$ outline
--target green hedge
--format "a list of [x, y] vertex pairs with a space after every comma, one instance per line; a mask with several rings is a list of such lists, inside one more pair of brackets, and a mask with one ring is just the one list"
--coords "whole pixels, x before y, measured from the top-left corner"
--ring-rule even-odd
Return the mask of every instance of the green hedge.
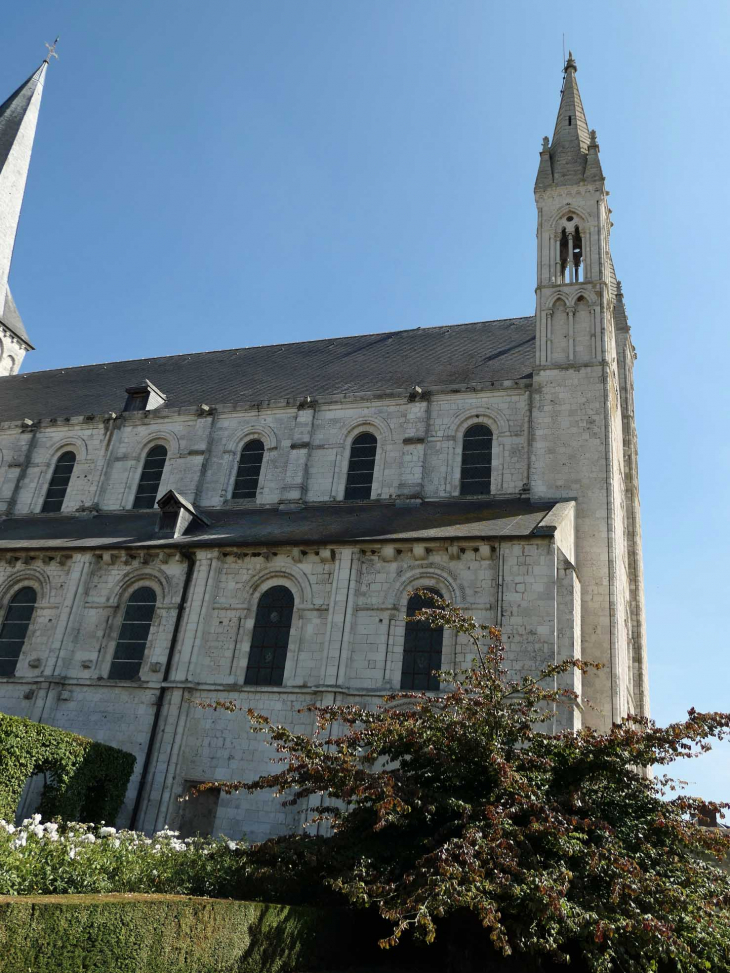
[[0, 713], [0, 818], [12, 821], [27, 780], [35, 773], [46, 773], [46, 782], [38, 809], [45, 820], [57, 817], [67, 820], [114, 822], [121, 807], [136, 759], [132, 754], [51, 726]]
[[0, 897], [0, 973], [194, 973], [285, 973], [319, 969], [348, 954], [350, 914], [308, 908], [216, 899], [153, 895], [72, 895], [32, 897]]

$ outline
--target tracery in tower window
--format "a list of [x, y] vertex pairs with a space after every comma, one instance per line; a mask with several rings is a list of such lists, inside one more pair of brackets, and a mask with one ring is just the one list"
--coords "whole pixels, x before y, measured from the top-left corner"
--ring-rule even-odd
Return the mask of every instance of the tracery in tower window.
[[583, 244], [579, 226], [573, 223], [573, 218], [569, 216], [566, 222], [570, 224], [561, 231], [559, 250], [560, 283], [576, 283], [584, 279], [583, 264]]

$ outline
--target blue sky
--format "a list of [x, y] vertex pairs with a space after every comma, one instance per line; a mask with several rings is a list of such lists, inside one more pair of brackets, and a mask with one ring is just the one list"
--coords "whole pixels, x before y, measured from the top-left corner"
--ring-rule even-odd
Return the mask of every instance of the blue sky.
[[[60, 32], [59, 57], [49, 73], [11, 278], [17, 302], [37, 350], [25, 360], [30, 369], [530, 314], [534, 309], [535, 214], [532, 190], [542, 135], [551, 134], [560, 95], [562, 31], [578, 62], [578, 78], [590, 126], [597, 129], [613, 212], [612, 249], [639, 355], [636, 372], [652, 709], [660, 723], [681, 718], [688, 707], [730, 710], [727, 646], [728, 458], [728, 211], [728, 70], [730, 8], [719, 2], [632, 0], [559, 5], [520, 0], [506, 4], [477, 0], [221, 0], [212, 6], [181, 0], [128, 0], [125, 4], [38, 0], [4, 9], [0, 91], [8, 94], [41, 62], [47, 42]], [[730, 746], [679, 769], [708, 797], [730, 800]]]

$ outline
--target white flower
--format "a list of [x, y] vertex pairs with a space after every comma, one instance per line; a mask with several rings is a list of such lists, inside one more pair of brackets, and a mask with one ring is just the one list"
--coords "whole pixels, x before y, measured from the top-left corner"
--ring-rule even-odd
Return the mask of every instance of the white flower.
[[238, 846], [236, 842], [230, 840], [226, 842], [227, 848], [231, 851], [232, 851], [236, 850]]
[[114, 848], [116, 848], [120, 847], [121, 841], [120, 843], [120, 839], [116, 838], [114, 838], [112, 843]]
[[37, 838], [41, 839], [45, 836], [45, 831], [42, 825], [33, 825], [28, 829], [30, 833], [33, 833]]
[[111, 836], [116, 835], [116, 828], [108, 826], [101, 828], [99, 833], [102, 838]]
[[16, 829], [13, 825], [9, 824], [4, 821], [0, 822], [0, 823], [5, 831], [9, 834], [15, 833]]
[[20, 832], [20, 834], [13, 840], [12, 844], [12, 848], [15, 849], [26, 846], [27, 842], [27, 837], [24, 832]]
[[88, 833], [82, 835], [79, 840], [83, 843], [87, 843], [91, 844], [95, 843], [96, 839], [93, 834]]
[[72, 846], [69, 850], [68, 854], [70, 859], [75, 859], [76, 855], [76, 848]]
[[45, 830], [50, 834], [58, 831], [58, 824], [54, 822], [47, 822], [44, 826]]

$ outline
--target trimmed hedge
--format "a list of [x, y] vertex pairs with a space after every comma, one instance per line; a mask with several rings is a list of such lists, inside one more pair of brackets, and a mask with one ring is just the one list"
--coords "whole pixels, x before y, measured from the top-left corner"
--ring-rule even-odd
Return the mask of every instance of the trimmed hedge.
[[132, 754], [51, 726], [0, 713], [0, 818], [10, 821], [14, 818], [26, 781], [34, 774], [42, 772], [48, 776], [38, 809], [44, 819], [60, 818], [66, 820], [114, 822], [123, 802], [136, 759]]
[[73, 895], [32, 897], [0, 897], [0, 973], [196, 973], [282, 973], [318, 969], [346, 956], [351, 922], [349, 914], [310, 908], [228, 900], [156, 895]]

